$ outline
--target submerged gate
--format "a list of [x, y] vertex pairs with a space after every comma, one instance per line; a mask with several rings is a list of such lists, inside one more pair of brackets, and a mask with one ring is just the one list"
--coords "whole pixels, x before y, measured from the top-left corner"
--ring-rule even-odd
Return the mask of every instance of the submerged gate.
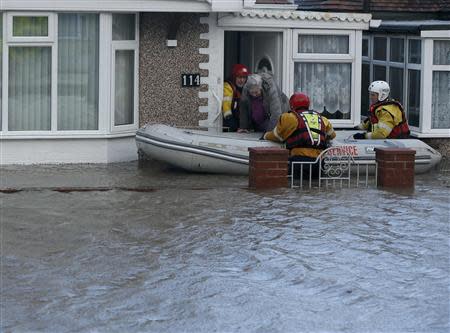
[[292, 162], [292, 166], [289, 175], [291, 188], [295, 188], [330, 187], [349, 187], [353, 186], [358, 187], [362, 186], [366, 187], [371, 186], [377, 187], [377, 170], [378, 168], [376, 160], [356, 161], [351, 152], [351, 146], [340, 146], [338, 147], [330, 147], [325, 150], [319, 155], [315, 161], [309, 162]]

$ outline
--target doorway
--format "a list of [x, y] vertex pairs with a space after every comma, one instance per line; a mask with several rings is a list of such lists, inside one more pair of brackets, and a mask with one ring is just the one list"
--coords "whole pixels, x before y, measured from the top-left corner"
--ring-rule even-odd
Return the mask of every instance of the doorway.
[[283, 36], [282, 32], [265, 32], [243, 31], [225, 31], [224, 60], [224, 77], [227, 78], [229, 77], [232, 65], [236, 63], [241, 63], [247, 66], [252, 73], [256, 73], [260, 71], [267, 71], [272, 73], [278, 86], [282, 88], [283, 56]]

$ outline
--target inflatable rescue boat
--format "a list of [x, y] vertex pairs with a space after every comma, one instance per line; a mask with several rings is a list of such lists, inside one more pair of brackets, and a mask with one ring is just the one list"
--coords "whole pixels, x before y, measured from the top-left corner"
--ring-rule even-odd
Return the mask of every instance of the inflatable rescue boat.
[[[227, 132], [214, 134], [205, 130], [182, 129], [161, 124], [149, 124], [137, 130], [136, 141], [138, 152], [152, 159], [158, 160], [189, 171], [196, 172], [234, 174], [248, 174], [249, 152], [248, 147], [282, 147], [282, 144], [260, 139], [262, 133], [245, 133]], [[351, 155], [355, 163], [360, 164], [375, 163], [375, 148], [409, 148], [415, 150], [415, 173], [424, 173], [434, 168], [441, 160], [440, 153], [418, 139], [412, 139], [356, 140], [351, 136], [356, 131], [336, 131], [337, 136], [332, 142], [332, 147], [342, 147], [338, 150], [343, 154]]]

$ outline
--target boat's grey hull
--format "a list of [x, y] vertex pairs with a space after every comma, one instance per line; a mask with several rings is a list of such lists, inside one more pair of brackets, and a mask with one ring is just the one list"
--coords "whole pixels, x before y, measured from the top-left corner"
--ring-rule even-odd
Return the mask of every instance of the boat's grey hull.
[[[235, 174], [248, 175], [248, 147], [281, 146], [280, 144], [258, 139], [261, 134], [253, 133], [248, 134], [230, 133], [225, 133], [217, 135], [204, 131], [194, 130], [185, 130], [159, 124], [145, 126], [136, 132], [136, 141], [138, 150], [149, 157], [189, 171], [198, 172]], [[403, 140], [359, 140], [347, 139], [348, 132], [340, 134], [333, 142], [333, 146], [346, 146], [346, 152], [351, 153], [356, 163], [365, 164], [375, 162], [375, 148], [387, 147], [396, 148], [408, 148], [416, 150], [415, 169], [416, 173], [428, 172], [440, 162], [441, 155], [436, 151], [421, 141], [413, 139]]]

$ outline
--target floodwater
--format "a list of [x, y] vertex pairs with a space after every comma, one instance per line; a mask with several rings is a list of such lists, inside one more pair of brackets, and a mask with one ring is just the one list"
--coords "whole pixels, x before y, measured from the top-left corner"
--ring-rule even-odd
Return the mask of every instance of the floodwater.
[[450, 174], [438, 173], [417, 176], [414, 194], [402, 194], [372, 188], [253, 191], [247, 189], [247, 177], [187, 174], [154, 163], [140, 168], [136, 162], [111, 165], [86, 165], [10, 167], [1, 169], [1, 188], [11, 190], [1, 192], [1, 332], [337, 332], [449, 332], [449, 258]]

